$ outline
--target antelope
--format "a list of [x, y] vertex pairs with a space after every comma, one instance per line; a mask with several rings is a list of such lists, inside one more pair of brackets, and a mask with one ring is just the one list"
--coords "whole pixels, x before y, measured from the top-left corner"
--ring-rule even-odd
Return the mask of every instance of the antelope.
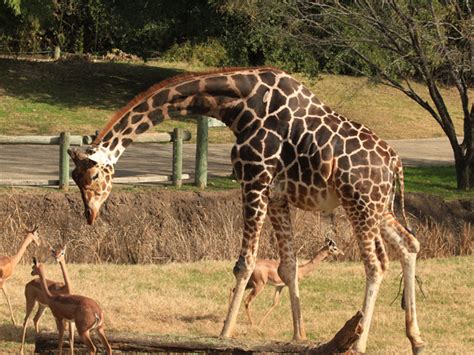
[[[261, 320], [258, 325], [260, 326], [268, 316], [279, 303], [281, 293], [285, 286], [285, 284], [278, 274], [279, 260], [263, 259], [257, 260], [255, 268], [247, 284], [246, 289], [251, 289], [251, 291], [245, 299], [245, 310], [251, 325], [254, 325], [250, 312], [250, 305], [263, 290], [268, 283], [275, 287], [274, 297], [272, 306], [269, 308]], [[298, 266], [298, 282], [312, 273], [322, 261], [331, 255], [345, 255], [336, 245], [336, 244], [332, 239], [326, 238], [326, 244], [318, 250], [318, 251], [312, 259], [306, 263]]]
[[[39, 304], [38, 309], [33, 319], [36, 334], [39, 334], [39, 321], [47, 307], [46, 295], [43, 293], [40, 279], [36, 278], [26, 284], [25, 286], [26, 312], [23, 324], [22, 341], [20, 351], [22, 355], [24, 352], [27, 322], [37, 302]], [[53, 295], [66, 294], [71, 294], [72, 287], [67, 272], [65, 264], [65, 259], [66, 245], [62, 249], [56, 250], [51, 248], [51, 253], [53, 257], [60, 265], [64, 281], [64, 283], [60, 282], [55, 282], [50, 280], [46, 280], [46, 283], [49, 290]], [[69, 322], [69, 333], [70, 353], [73, 354], [74, 350], [74, 323]]]
[[40, 241], [38, 233], [38, 226], [36, 226], [30, 231], [26, 230], [27, 235], [20, 248], [16, 254], [12, 256], [0, 256], [0, 287], [2, 290], [7, 302], [10, 311], [12, 323], [16, 326], [16, 323], [11, 305], [10, 300], [7, 293], [5, 289], [5, 283], [12, 275], [14, 271], [16, 266], [19, 262], [23, 256], [28, 246], [33, 242], [38, 246], [40, 245]]
[[100, 339], [108, 355], [112, 353], [111, 347], [106, 337], [104, 329], [104, 314], [101, 308], [95, 300], [84, 296], [68, 294], [53, 295], [48, 288], [43, 264], [37, 262], [37, 258], [33, 258], [32, 276], [39, 276], [41, 283], [42, 290], [46, 297], [45, 299], [55, 318], [59, 336], [58, 351], [60, 355], [62, 354], [64, 327], [64, 320], [70, 321], [74, 322], [80, 338], [87, 348], [90, 354], [96, 354], [96, 348], [89, 333], [93, 330], [97, 331]]

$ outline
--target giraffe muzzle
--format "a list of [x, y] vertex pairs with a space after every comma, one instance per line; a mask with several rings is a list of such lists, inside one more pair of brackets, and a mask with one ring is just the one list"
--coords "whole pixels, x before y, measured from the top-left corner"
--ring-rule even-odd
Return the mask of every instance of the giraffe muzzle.
[[84, 214], [88, 224], [91, 225], [94, 223], [97, 217], [98, 213], [93, 210], [90, 208], [86, 208]]

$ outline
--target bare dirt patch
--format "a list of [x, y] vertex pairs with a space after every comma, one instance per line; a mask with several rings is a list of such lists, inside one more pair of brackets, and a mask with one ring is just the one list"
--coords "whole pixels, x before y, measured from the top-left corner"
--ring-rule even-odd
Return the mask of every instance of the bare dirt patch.
[[[78, 192], [65, 193], [57, 192], [29, 192], [15, 190], [0, 194], [0, 255], [15, 252], [23, 237], [23, 225], [40, 224], [42, 236], [51, 244], [68, 243], [71, 251], [69, 255], [71, 262], [154, 263], [172, 262], [187, 262], [201, 260], [234, 260], [238, 255], [242, 230], [240, 192], [236, 190], [221, 192], [180, 192], [161, 190], [142, 192], [115, 191], [103, 207], [98, 222], [92, 226], [87, 225], [83, 216], [83, 206]], [[445, 201], [435, 196], [420, 194], [406, 194], [406, 205], [413, 227], [422, 245], [421, 258], [468, 254], [472, 252], [471, 244], [474, 232], [470, 226], [474, 221], [474, 200]], [[325, 236], [333, 234], [327, 219], [317, 213], [294, 210], [292, 215], [295, 232], [296, 247], [300, 258], [310, 258], [322, 244]], [[333, 237], [346, 254], [345, 260], [358, 260], [357, 246], [348, 222], [342, 210], [337, 210], [337, 235]], [[259, 257], [277, 257], [271, 225], [267, 223], [260, 238]], [[47, 257], [47, 248], [43, 248], [44, 257]]]

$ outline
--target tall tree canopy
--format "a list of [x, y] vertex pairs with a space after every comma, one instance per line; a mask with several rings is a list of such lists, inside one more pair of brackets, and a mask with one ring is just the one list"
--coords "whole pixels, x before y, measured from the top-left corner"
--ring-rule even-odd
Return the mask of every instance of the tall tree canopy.
[[[474, 53], [473, 20], [470, 0], [363, 0], [341, 1], [287, 0], [274, 7], [269, 0], [235, 1], [224, 1], [226, 9], [243, 12], [261, 18], [266, 12], [275, 17], [277, 11], [285, 24], [285, 30], [289, 31], [300, 46], [312, 51], [320, 64], [326, 70], [367, 76], [377, 81], [398, 89], [426, 110], [440, 126], [450, 142], [455, 160], [458, 189], [474, 189], [474, 107], [470, 93], [472, 96]], [[453, 85], [457, 89], [463, 114], [464, 129], [462, 133], [456, 131], [451, 114], [440, 91], [441, 85]], [[425, 84], [429, 97], [413, 88], [414, 80]], [[458, 141], [457, 135], [463, 135], [462, 142]]]
[[[449, 139], [454, 155], [457, 174], [458, 189], [474, 189], [474, 106], [469, 95], [472, 91], [472, 70], [474, 59], [474, 44], [472, 14], [469, 0], [411, 0], [395, 1], [359, 0], [347, 2], [301, 0], [296, 3], [290, 16], [294, 23], [295, 33], [302, 42], [314, 48], [337, 47], [341, 49], [340, 60], [343, 64], [362, 74], [376, 79], [401, 91], [430, 113]], [[442, 84], [451, 84], [457, 88], [464, 118], [463, 142], [458, 142], [457, 135], [450, 112], [439, 89]], [[429, 93], [428, 100], [410, 84], [416, 79], [424, 83]]]

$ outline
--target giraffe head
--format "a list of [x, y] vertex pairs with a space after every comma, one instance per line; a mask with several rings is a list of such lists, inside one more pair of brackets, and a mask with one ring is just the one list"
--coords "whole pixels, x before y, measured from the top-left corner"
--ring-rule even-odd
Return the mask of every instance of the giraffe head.
[[72, 177], [76, 184], [80, 190], [85, 210], [84, 214], [87, 220], [88, 224], [92, 224], [96, 219], [99, 213], [100, 207], [110, 194], [112, 187], [112, 178], [114, 173], [114, 169], [112, 164], [106, 162], [102, 162], [91, 155], [80, 151], [76, 149], [69, 149], [68, 152], [76, 166], [72, 173]]
[[337, 247], [335, 241], [327, 237], [326, 238], [325, 243], [326, 241], [326, 246], [328, 249], [329, 255], [333, 255], [336, 256], [340, 255], [344, 255], [343, 251]]

